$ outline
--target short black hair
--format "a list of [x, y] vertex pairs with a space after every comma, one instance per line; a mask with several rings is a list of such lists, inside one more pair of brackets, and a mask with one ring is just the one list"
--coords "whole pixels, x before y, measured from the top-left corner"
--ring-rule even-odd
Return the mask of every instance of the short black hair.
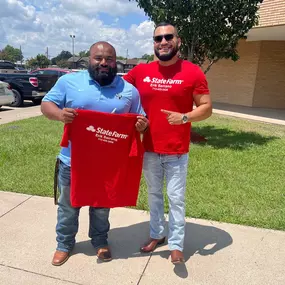
[[161, 22], [157, 24], [156, 23], [155, 28], [157, 28], [161, 26], [168, 26], [169, 25], [174, 26], [174, 25], [168, 22]]
[[155, 25], [154, 33], [155, 31], [158, 27], [169, 26], [173, 26], [175, 31], [176, 35], [178, 35], [177, 29], [174, 25], [169, 22], [164, 21], [162, 22], [161, 22]]
[[113, 50], [116, 56], [116, 51], [114, 47], [114, 46], [109, 43], [105, 41], [100, 41], [98, 42], [97, 42], [91, 45], [90, 50], [89, 48], [89, 52], [91, 52], [92, 48], [100, 44], [107, 46], [109, 46], [112, 50], [113, 48]]

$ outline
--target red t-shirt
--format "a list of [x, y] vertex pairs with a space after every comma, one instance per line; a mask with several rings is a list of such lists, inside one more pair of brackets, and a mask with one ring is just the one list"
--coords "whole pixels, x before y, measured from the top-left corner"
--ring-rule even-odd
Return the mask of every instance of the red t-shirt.
[[167, 120], [167, 115], [161, 112], [161, 109], [182, 113], [186, 113], [192, 111], [193, 107], [193, 96], [205, 94], [209, 94], [208, 85], [204, 74], [199, 67], [187, 61], [178, 60], [174, 65], [165, 67], [160, 65], [158, 61], [147, 64], [141, 64], [132, 69], [128, 74], [124, 76], [124, 79], [136, 87], [140, 94], [143, 107], [150, 122], [149, 130], [145, 133], [143, 142], [146, 151], [154, 152], [164, 154], [183, 154], [189, 152], [190, 136], [190, 129], [189, 124], [175, 125], [170, 125]]
[[140, 133], [136, 131], [135, 126], [137, 119], [137, 115], [133, 114], [116, 114], [104, 113], [86, 110], [77, 110], [78, 115], [71, 124], [66, 124], [64, 130], [61, 146], [67, 147], [70, 140], [71, 144], [71, 203], [73, 207], [87, 206], [112, 208], [112, 207], [135, 206], [137, 199], [142, 169], [143, 153], [143, 147], [140, 138]]

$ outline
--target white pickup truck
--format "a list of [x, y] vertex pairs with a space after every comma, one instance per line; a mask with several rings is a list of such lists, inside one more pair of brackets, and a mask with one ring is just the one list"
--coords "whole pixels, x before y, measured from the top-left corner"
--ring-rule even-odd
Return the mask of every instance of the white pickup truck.
[[14, 94], [11, 88], [8, 83], [1, 81], [0, 82], [0, 109], [2, 105], [9, 105], [14, 102], [15, 98], [14, 99]]

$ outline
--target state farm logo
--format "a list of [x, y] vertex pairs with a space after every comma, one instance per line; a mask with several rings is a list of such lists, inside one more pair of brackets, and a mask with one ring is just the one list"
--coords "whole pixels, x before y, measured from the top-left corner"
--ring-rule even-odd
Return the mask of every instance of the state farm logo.
[[143, 79], [143, 82], [155, 84], [170, 85], [181, 85], [184, 81], [185, 80], [168, 79], [161, 79], [154, 77], [152, 79], [148, 76]]
[[144, 78], [143, 82], [145, 82], [150, 83], [151, 81], [150, 77], [145, 77], [147, 78]]
[[95, 126], [90, 126], [86, 128], [86, 130], [92, 132], [96, 132], [95, 128], [93, 127]]
[[[116, 131], [107, 130], [103, 128], [99, 127], [95, 128], [95, 127], [91, 125], [87, 127], [86, 130], [90, 132], [96, 133], [96, 137], [104, 139], [126, 139], [128, 138], [128, 135], [126, 134], [119, 133]], [[118, 140], [114, 140], [116, 141]]]

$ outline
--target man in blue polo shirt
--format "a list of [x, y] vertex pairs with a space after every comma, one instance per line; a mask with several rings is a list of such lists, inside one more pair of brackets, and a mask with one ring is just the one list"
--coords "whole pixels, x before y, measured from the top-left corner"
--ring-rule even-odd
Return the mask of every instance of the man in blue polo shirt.
[[[117, 75], [116, 58], [115, 48], [106, 42], [97, 42], [91, 46], [88, 71], [73, 73], [62, 76], [44, 98], [41, 107], [42, 112], [47, 118], [65, 123], [71, 123], [77, 114], [75, 109], [81, 109], [92, 110], [110, 113], [137, 113], [138, 117], [136, 125], [136, 129], [140, 132], [144, 132], [148, 126], [148, 121], [144, 116], [144, 112], [141, 105], [139, 93], [137, 89]], [[53, 265], [58, 266], [66, 262], [75, 244], [75, 237], [78, 231], [78, 218], [80, 208], [72, 208], [70, 201], [70, 144], [68, 148], [62, 148], [58, 157], [60, 161], [58, 178], [60, 195], [58, 203], [58, 210], [56, 231], [57, 235], [57, 247], [52, 262]], [[109, 228], [109, 208], [96, 208], [90, 207], [89, 212], [90, 220], [89, 235], [92, 244], [97, 251], [98, 258], [103, 261], [111, 261], [111, 254], [107, 240]]]

